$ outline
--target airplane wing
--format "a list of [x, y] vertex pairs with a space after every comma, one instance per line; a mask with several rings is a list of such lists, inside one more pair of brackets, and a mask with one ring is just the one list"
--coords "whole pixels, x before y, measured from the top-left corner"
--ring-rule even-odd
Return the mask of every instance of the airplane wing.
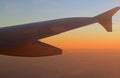
[[59, 19], [47, 21], [40, 22], [27, 24], [14, 26], [8, 27], [0, 28], [0, 54], [12, 56], [30, 57], [37, 57], [46, 56], [57, 55], [62, 54], [62, 50], [58, 48], [38, 41], [36, 40], [48, 37], [62, 33], [73, 29], [85, 26], [91, 24], [96, 23], [100, 23], [108, 32], [112, 32], [112, 17], [120, 8], [119, 6], [108, 11], [98, 15], [94, 17], [84, 17], [69, 18]]

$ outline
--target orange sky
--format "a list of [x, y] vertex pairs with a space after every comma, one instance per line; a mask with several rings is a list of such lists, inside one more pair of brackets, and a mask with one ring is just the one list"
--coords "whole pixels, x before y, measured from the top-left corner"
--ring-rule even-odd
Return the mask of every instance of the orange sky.
[[54, 36], [48, 38], [42, 39], [42, 41], [55, 46], [60, 48], [67, 49], [119, 49], [120, 47], [120, 40], [119, 31], [120, 33], [119, 28], [120, 28], [119, 25], [113, 25], [113, 32], [106, 32], [106, 30], [99, 24], [91, 24], [93, 25], [88, 25], [88, 26], [73, 30], [67, 32]]

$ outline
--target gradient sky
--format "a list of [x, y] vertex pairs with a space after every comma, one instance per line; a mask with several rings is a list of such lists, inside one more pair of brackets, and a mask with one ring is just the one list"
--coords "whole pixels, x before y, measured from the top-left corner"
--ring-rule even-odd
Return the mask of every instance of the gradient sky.
[[[101, 13], [117, 6], [120, 6], [120, 0], [0, 0], [0, 27], [2, 27], [14, 25], [27, 23], [36, 22], [47, 20], [62, 18], [73, 17], [91, 17], [97, 15]], [[96, 24], [89, 25], [86, 27], [81, 28], [69, 31], [52, 37], [41, 40], [43, 41], [50, 44], [54, 45], [61, 48], [68, 49], [119, 49], [120, 47], [120, 10], [113, 18], [113, 32], [109, 33], [105, 31], [105, 30], [101, 25], [96, 23]]]

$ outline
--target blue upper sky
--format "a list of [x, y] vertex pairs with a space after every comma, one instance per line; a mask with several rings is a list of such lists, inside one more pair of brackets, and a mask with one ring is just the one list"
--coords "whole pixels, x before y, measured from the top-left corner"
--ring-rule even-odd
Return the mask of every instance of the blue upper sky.
[[53, 19], [59, 18], [72, 17], [90, 17], [100, 13], [117, 6], [120, 6], [120, 0], [0, 0], [0, 26], [6, 26], [20, 24], [32, 22], [37, 22], [37, 21]]

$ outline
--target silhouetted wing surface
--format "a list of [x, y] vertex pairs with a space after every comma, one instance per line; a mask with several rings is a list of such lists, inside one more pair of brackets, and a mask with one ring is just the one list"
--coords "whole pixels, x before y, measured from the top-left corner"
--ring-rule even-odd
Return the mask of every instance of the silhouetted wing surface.
[[46, 56], [57, 55], [62, 54], [62, 50], [56, 47], [40, 42], [32, 42], [37, 40], [55, 35], [71, 30], [88, 25], [95, 23], [100, 23], [108, 32], [112, 32], [112, 17], [120, 8], [120, 7], [116, 7], [112, 9], [96, 16], [92, 17], [77, 17], [67, 18], [51, 20], [39, 22], [26, 24], [13, 26], [6, 27], [0, 28], [0, 54], [14, 56], [32, 57], [37, 57]]
[[28, 43], [21, 45], [11, 48], [4, 49], [0, 51], [1, 54], [6, 55], [13, 56], [28, 57], [40, 57], [45, 56], [58, 55], [62, 54], [62, 50], [53, 46], [46, 44], [38, 41], [36, 42], [31, 43], [33, 42], [29, 43]]

